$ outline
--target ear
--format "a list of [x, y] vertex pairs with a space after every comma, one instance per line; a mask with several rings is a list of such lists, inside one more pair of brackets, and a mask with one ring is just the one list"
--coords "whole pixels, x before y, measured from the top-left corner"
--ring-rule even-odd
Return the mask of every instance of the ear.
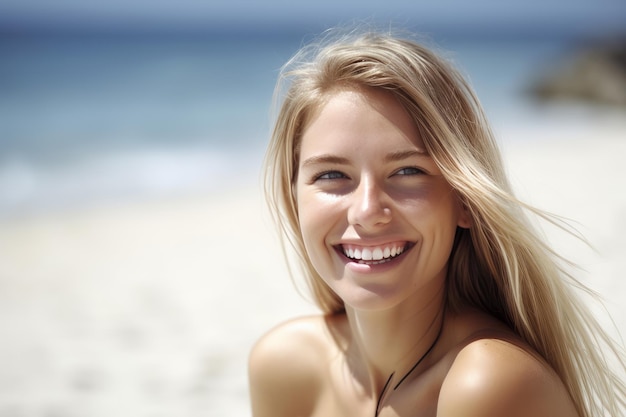
[[461, 197], [458, 198], [459, 205], [459, 209], [457, 226], [465, 229], [469, 229], [472, 224], [472, 217], [470, 212], [467, 206]]

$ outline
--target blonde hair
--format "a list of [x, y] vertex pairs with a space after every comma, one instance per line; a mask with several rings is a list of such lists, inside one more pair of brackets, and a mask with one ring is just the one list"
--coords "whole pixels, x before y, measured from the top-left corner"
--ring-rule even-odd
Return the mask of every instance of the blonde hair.
[[297, 175], [299, 142], [310, 116], [333, 90], [342, 87], [364, 87], [385, 89], [398, 98], [417, 125], [426, 148], [471, 215], [472, 224], [470, 229], [458, 228], [447, 277], [448, 305], [453, 309], [463, 306], [477, 307], [505, 322], [549, 363], [564, 382], [581, 416], [620, 415], [626, 402], [626, 387], [618, 375], [610, 369], [606, 353], [612, 354], [623, 367], [624, 362], [622, 353], [575, 294], [573, 287], [586, 289], [563, 269], [561, 260], [532, 227], [525, 214], [529, 211], [551, 222], [557, 220], [517, 200], [507, 180], [498, 148], [476, 97], [462, 76], [445, 61], [423, 46], [413, 41], [378, 32], [346, 35], [325, 45], [306, 47], [284, 67], [277, 88], [277, 95], [282, 101], [266, 157], [266, 189], [269, 206], [283, 235], [294, 248], [318, 306], [328, 315], [344, 311], [343, 302], [322, 280], [308, 258], [299, 229], [297, 207], [293, 187]]

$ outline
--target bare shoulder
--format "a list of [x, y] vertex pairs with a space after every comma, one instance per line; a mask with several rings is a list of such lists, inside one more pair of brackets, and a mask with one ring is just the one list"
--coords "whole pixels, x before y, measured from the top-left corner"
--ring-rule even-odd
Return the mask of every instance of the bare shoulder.
[[563, 383], [549, 365], [527, 346], [513, 335], [497, 330], [483, 332], [477, 337], [470, 340], [460, 348], [441, 387], [437, 415], [441, 417], [492, 417], [500, 416], [517, 417], [527, 416], [540, 417], [577, 417], [578, 415]]
[[326, 329], [326, 319], [320, 315], [291, 320], [272, 329], [255, 344], [251, 351], [248, 362], [250, 393], [253, 415], [257, 417], [270, 416], [274, 417], [302, 415], [309, 415], [314, 407], [323, 379], [319, 364], [330, 351], [329, 335]]

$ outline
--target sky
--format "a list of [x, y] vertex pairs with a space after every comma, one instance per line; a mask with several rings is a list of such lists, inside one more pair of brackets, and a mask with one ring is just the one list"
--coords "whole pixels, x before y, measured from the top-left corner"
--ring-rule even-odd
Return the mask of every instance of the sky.
[[296, 26], [313, 22], [324, 24], [334, 24], [361, 19], [398, 22], [409, 21], [424, 24], [478, 28], [486, 26], [509, 27], [540, 27], [544, 30], [564, 26], [583, 32], [604, 29], [618, 29], [626, 26], [626, 0], [418, 0], [309, 0], [305, 1], [287, 0], [56, 0], [0, 0], [0, 25], [85, 25], [142, 25], [152, 27], [191, 27], [209, 24], [217, 24], [227, 27], [289, 25]]

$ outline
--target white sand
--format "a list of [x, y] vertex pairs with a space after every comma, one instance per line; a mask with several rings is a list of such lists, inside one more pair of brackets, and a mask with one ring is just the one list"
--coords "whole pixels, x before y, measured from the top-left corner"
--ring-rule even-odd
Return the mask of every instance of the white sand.
[[[86, 209], [79, 211], [26, 217], [0, 223], [0, 416], [133, 416], [249, 416], [246, 374], [247, 353], [252, 343], [271, 326], [290, 317], [315, 310], [297, 294], [287, 276], [273, 231], [264, 213], [258, 188], [253, 185], [224, 195]], [[580, 278], [603, 295], [619, 329], [626, 330], [626, 312], [620, 305], [626, 292], [626, 187], [626, 124], [613, 121], [609, 126], [599, 122], [583, 128], [533, 129], [505, 132], [508, 139], [504, 151], [515, 187], [534, 204], [577, 221], [580, 229], [598, 249], [597, 255], [571, 240], [547, 231], [554, 244], [588, 270]]]

